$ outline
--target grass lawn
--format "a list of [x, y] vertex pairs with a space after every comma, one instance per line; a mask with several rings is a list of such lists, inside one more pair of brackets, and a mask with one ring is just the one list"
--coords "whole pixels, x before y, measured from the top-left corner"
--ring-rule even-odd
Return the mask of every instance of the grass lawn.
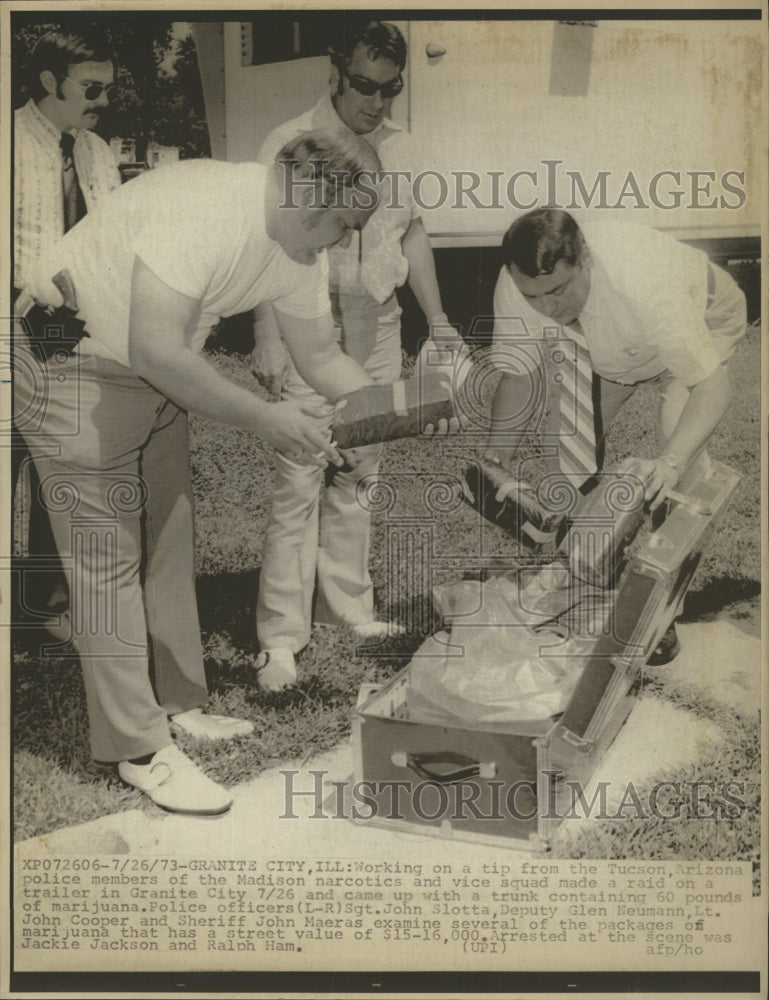
[[[212, 710], [252, 718], [257, 733], [223, 750], [191, 745], [187, 749], [215, 780], [228, 784], [247, 780], [263, 769], [335, 746], [349, 734], [350, 712], [361, 682], [384, 680], [403, 668], [414, 650], [436, 626], [430, 596], [432, 585], [459, 579], [492, 556], [518, 558], [518, 548], [498, 529], [484, 525], [459, 497], [458, 483], [469, 456], [478, 454], [482, 438], [459, 437], [444, 441], [413, 440], [386, 445], [382, 470], [393, 491], [388, 515], [374, 515], [371, 566], [379, 618], [391, 617], [409, 626], [409, 634], [364, 649], [347, 629], [318, 629], [299, 659], [301, 684], [292, 691], [270, 695], [257, 690], [253, 670], [256, 649], [254, 611], [265, 525], [270, 503], [272, 470], [270, 453], [256, 436], [200, 419], [192, 420], [192, 459], [196, 500], [199, 603]], [[90, 763], [84, 695], [77, 657], [54, 658], [38, 656], [41, 633], [18, 629], [13, 639], [14, 833], [19, 840], [120, 809], [145, 807], [144, 797], [122, 786], [113, 769]], [[760, 329], [752, 326], [731, 365], [735, 401], [713, 438], [710, 454], [739, 470], [744, 477], [724, 523], [699, 566], [687, 600], [684, 621], [698, 621], [724, 613], [757, 635], [760, 582]], [[750, 815], [720, 831], [718, 838], [703, 837], [702, 824], [652, 823], [601, 830], [566, 846], [571, 856], [720, 857], [758, 859], [759, 724], [734, 715], [726, 721], [727, 743], [713, 760], [701, 760], [694, 777], [712, 781], [739, 776], [755, 793]], [[608, 462], [628, 454], [653, 455], [656, 404], [652, 392], [637, 391], [613, 430], [608, 443]], [[429, 568], [405, 554], [387, 560], [387, 529], [398, 521], [431, 538]], [[254, 387], [241, 357], [217, 353], [215, 363], [233, 380]], [[643, 695], [669, 698], [662, 674]], [[712, 713], [713, 705], [689, 706], [706, 716]]]

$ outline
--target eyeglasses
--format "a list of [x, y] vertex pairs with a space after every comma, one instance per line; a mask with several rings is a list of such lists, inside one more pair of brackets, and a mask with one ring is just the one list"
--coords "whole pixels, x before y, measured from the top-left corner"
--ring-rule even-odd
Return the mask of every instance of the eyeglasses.
[[369, 97], [379, 92], [384, 100], [395, 97], [402, 91], [404, 84], [402, 77], [399, 75], [397, 79], [381, 84], [366, 77], [354, 75], [350, 75], [343, 66], [343, 72], [351, 87], [363, 96]]
[[[83, 89], [86, 100], [91, 101], [97, 100], [103, 92], [106, 93], [108, 101], [112, 101], [117, 97], [118, 91], [118, 87], [114, 84], [105, 85], [97, 82], [88, 83], [81, 81], [75, 81]], [[68, 77], [60, 77], [62, 81]]]
[[97, 83], [81, 84], [84, 88], [84, 95], [87, 100], [91, 101], [96, 100], [101, 96], [102, 92], [106, 94], [108, 101], [112, 101], [117, 97], [118, 89], [115, 84], [104, 85]]

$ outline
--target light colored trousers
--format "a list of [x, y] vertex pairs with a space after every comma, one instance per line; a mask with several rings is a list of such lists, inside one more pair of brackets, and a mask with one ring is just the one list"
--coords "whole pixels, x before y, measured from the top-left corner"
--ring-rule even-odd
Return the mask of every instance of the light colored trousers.
[[[306, 463], [275, 451], [275, 484], [261, 567], [257, 605], [257, 633], [261, 649], [284, 647], [297, 652], [309, 642], [313, 620], [325, 624], [363, 624], [373, 620], [373, 587], [369, 573], [370, 513], [357, 499], [357, 485], [363, 478], [377, 474], [381, 444], [355, 449], [360, 461], [352, 471], [334, 471], [332, 481], [322, 490], [325, 470], [311, 460]], [[349, 296], [331, 292], [331, 303], [341, 349], [361, 364], [374, 382], [389, 383], [399, 380], [401, 368], [400, 309], [394, 296], [380, 306], [368, 295]], [[283, 398], [314, 403], [322, 400], [300, 377], [293, 367], [284, 383]], [[313, 599], [317, 578], [317, 594], [313, 616]]]
[[60, 557], [69, 579], [72, 638], [80, 657], [85, 685], [93, 757], [102, 761], [119, 761], [149, 754], [171, 743], [167, 716], [206, 704], [207, 694], [195, 592], [193, 545], [193, 510], [186, 413], [122, 365], [99, 358], [62, 354], [43, 364], [34, 354], [23, 334], [17, 332], [14, 363], [15, 418], [34, 459]]

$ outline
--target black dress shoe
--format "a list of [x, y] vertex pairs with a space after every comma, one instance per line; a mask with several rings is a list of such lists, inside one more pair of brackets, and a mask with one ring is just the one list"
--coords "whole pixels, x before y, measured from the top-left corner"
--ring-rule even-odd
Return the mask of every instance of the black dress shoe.
[[681, 648], [674, 623], [672, 623], [664, 634], [659, 643], [647, 661], [647, 664], [652, 666], [665, 665], [674, 660], [679, 653]]

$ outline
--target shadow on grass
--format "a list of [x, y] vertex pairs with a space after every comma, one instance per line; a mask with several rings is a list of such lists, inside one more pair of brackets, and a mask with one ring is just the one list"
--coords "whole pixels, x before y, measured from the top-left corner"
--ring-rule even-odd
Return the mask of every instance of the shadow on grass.
[[74, 655], [70, 658], [38, 657], [29, 653], [39, 645], [39, 631], [36, 639], [31, 632], [24, 634], [25, 643], [14, 643], [12, 699], [12, 737], [15, 751], [25, 750], [33, 754], [42, 755], [67, 769], [93, 773], [88, 740], [88, 724], [84, 690], [79, 661]]
[[724, 611], [730, 611], [730, 617], [741, 618], [759, 618], [760, 610], [758, 603], [761, 590], [760, 581], [746, 578], [725, 577], [717, 579], [712, 579], [697, 590], [689, 592], [685, 598], [683, 615], [680, 620], [684, 623], [705, 622], [714, 620]]
[[196, 592], [201, 629], [205, 632], [223, 631], [239, 646], [256, 648], [255, 609], [259, 583], [259, 569], [233, 573], [223, 573], [200, 576], [196, 582]]

